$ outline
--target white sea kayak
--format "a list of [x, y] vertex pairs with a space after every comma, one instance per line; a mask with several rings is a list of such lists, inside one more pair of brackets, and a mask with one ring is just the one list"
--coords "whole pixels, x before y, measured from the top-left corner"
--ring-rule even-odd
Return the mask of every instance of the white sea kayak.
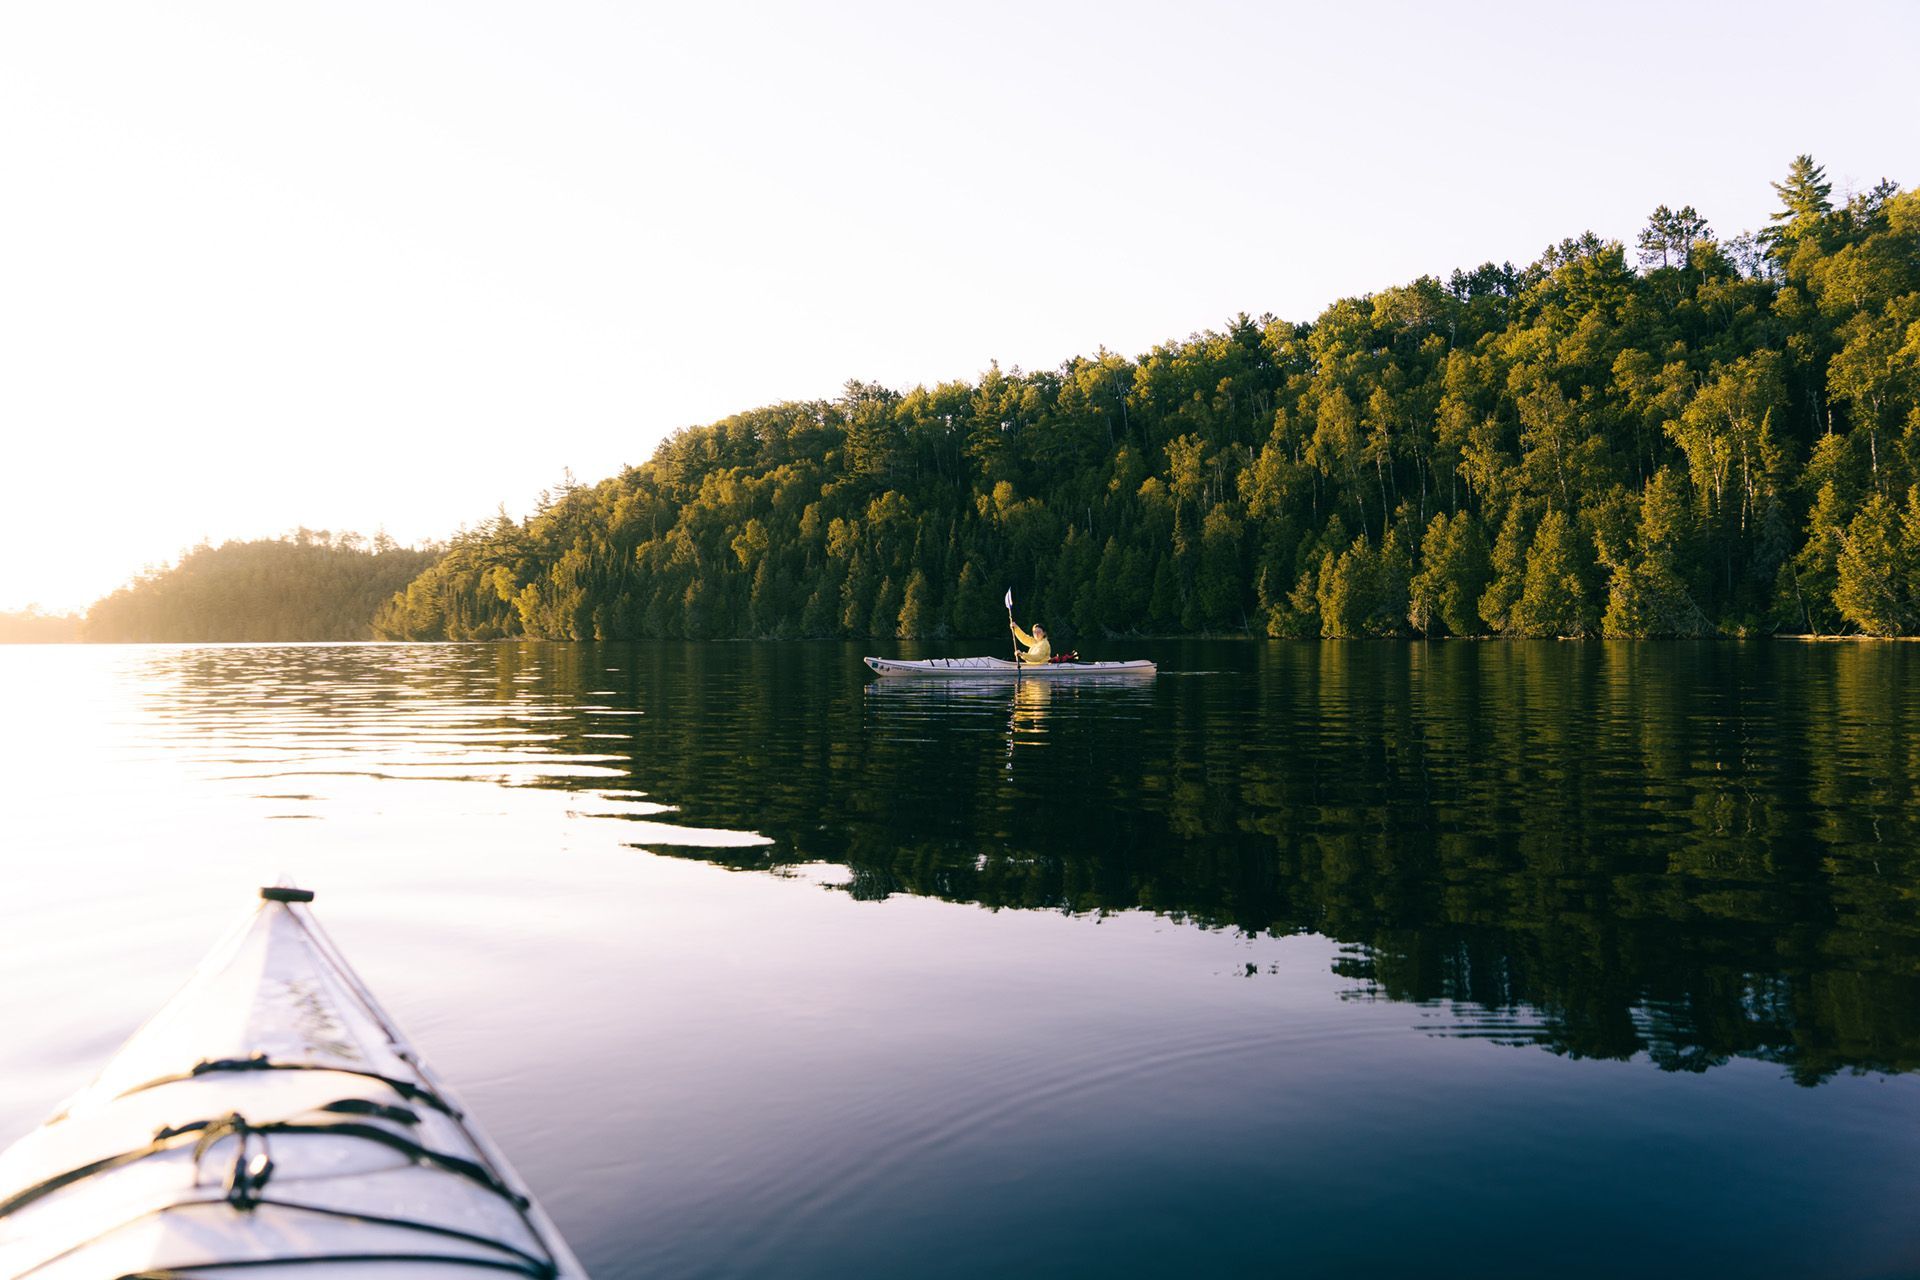
[[1098, 662], [1023, 663], [991, 657], [942, 658], [919, 660], [904, 660], [864, 657], [865, 664], [879, 676], [920, 676], [966, 678], [1058, 678], [1094, 676], [1153, 676], [1157, 669], [1153, 662], [1145, 660]]
[[469, 1277], [484, 1271], [566, 1280], [586, 1274], [518, 1176], [396, 1028], [312, 919], [307, 891], [275, 887], [150, 1022], [130, 1039], [96, 1079], [42, 1126], [0, 1155], [0, 1276], [53, 1280], [129, 1277], [152, 1280], [223, 1276], [323, 1278]]

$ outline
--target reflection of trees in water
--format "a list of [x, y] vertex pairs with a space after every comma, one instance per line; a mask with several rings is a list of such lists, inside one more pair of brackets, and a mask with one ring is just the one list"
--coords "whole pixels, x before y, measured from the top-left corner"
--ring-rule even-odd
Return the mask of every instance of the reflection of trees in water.
[[[396, 695], [425, 687], [520, 726], [516, 705], [636, 708], [625, 744], [587, 736], [607, 726], [588, 712], [542, 722], [548, 751], [614, 756], [636, 788], [675, 806], [686, 823], [762, 831], [773, 846], [686, 853], [745, 868], [824, 860], [849, 866], [853, 895], [921, 894], [990, 906], [1097, 912], [1143, 908], [1205, 925], [1278, 933], [1314, 931], [1353, 945], [1340, 969], [1384, 997], [1434, 1004], [1443, 1027], [1590, 1057], [1646, 1053], [1667, 1069], [1702, 1069], [1736, 1055], [1778, 1060], [1808, 1082], [1844, 1068], [1909, 1069], [1920, 1063], [1920, 861], [1911, 650], [1856, 645], [1334, 644], [1186, 647], [1164, 656], [1168, 668], [1231, 667], [1219, 677], [1164, 677], [1146, 687], [863, 686], [852, 650], [833, 645], [539, 646], [359, 652]], [[447, 655], [412, 668], [377, 664], [420, 652]]]

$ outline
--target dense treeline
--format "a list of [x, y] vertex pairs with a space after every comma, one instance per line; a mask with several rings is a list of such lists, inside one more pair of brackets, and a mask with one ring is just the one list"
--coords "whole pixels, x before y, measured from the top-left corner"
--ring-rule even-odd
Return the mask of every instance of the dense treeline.
[[382, 533], [370, 542], [357, 535], [302, 529], [286, 537], [197, 547], [184, 555], [177, 565], [152, 571], [91, 606], [80, 637], [89, 641], [164, 642], [363, 640], [371, 638], [369, 619], [378, 605], [437, 560], [440, 550], [398, 547]]
[[1692, 207], [1655, 209], [1634, 250], [1588, 233], [1552, 247], [1527, 268], [1491, 264], [1333, 304], [1310, 325], [1247, 318], [1130, 360], [1105, 351], [1041, 373], [990, 369], [976, 381], [899, 392], [852, 382], [840, 399], [763, 408], [669, 438], [647, 463], [590, 488], [567, 484], [524, 523], [502, 518], [456, 539], [447, 556], [378, 613], [378, 634], [410, 638], [972, 635], [998, 632], [1003, 586], [1058, 633], [1249, 630], [1272, 635], [1688, 635], [1774, 631], [1906, 633], [1920, 628], [1920, 200], [1887, 182], [1837, 203], [1820, 167], [1801, 156], [1776, 188], [1782, 205], [1765, 231], [1722, 240]]
[[0, 643], [52, 643], [69, 642], [77, 639], [81, 623], [79, 616], [60, 614], [48, 614], [33, 606], [22, 611], [0, 612]]

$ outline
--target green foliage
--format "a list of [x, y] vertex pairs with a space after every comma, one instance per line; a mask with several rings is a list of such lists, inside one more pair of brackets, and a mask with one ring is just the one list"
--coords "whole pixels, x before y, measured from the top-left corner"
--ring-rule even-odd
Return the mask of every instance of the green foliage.
[[196, 547], [173, 566], [152, 571], [91, 606], [81, 634], [88, 641], [169, 642], [366, 640], [373, 636], [369, 621], [378, 606], [440, 559], [438, 551], [397, 547], [382, 533], [370, 545], [357, 534], [336, 535], [302, 529], [285, 538]]
[[1511, 632], [1516, 628], [1514, 609], [1523, 589], [1528, 547], [1532, 534], [1525, 507], [1516, 503], [1509, 509], [1491, 551], [1488, 585], [1476, 604], [1477, 612], [1496, 632]]
[[1920, 485], [1910, 491], [1904, 515], [1886, 495], [1874, 494], [1848, 525], [1836, 564], [1837, 580], [1833, 599], [1845, 621], [1870, 635], [1887, 636], [1910, 633], [1920, 624]]
[[1408, 600], [1409, 562], [1397, 532], [1391, 530], [1377, 550], [1370, 546], [1368, 536], [1363, 534], [1341, 553], [1327, 552], [1323, 560], [1317, 587], [1317, 602], [1322, 634], [1333, 638], [1398, 636], [1405, 630]]
[[1676, 211], [1662, 203], [1651, 215], [1647, 226], [1640, 234], [1637, 244], [1639, 260], [1643, 268], [1671, 269], [1684, 268], [1690, 264], [1695, 245], [1703, 241], [1711, 242], [1712, 236], [1707, 221], [1689, 204]]
[[1574, 526], [1562, 511], [1549, 511], [1536, 531], [1527, 556], [1521, 595], [1513, 607], [1513, 629], [1523, 634], [1577, 637], [1591, 634], [1595, 628], [1586, 582], [1592, 566], [1592, 558]]
[[1421, 542], [1422, 569], [1411, 581], [1408, 619], [1415, 630], [1424, 634], [1476, 635], [1484, 633], [1487, 627], [1477, 608], [1491, 578], [1490, 550], [1483, 532], [1470, 512], [1462, 511], [1450, 516], [1444, 512], [1434, 515]]
[[1335, 303], [1311, 324], [1245, 317], [1128, 360], [1105, 350], [1044, 372], [991, 367], [975, 381], [898, 391], [853, 381], [837, 399], [767, 406], [673, 436], [644, 464], [589, 488], [565, 484], [527, 521], [495, 520], [452, 541], [443, 558], [380, 608], [374, 629], [392, 638], [1001, 635], [1006, 587], [1065, 644], [1135, 631], [1249, 631], [1277, 635], [1690, 635], [1754, 629], [1906, 631], [1918, 626], [1898, 507], [1920, 476], [1920, 197], [1884, 183], [1836, 208], [1820, 166], [1801, 156], [1777, 188], [1782, 206], [1765, 235], [1722, 242], [1691, 205], [1660, 206], [1638, 238], [1639, 271], [1621, 244], [1587, 233], [1549, 247], [1527, 268], [1490, 264]]
[[1793, 160], [1786, 180], [1771, 184], [1783, 207], [1769, 216], [1773, 225], [1764, 233], [1777, 256], [1791, 257], [1794, 249], [1800, 242], [1815, 239], [1820, 235], [1831, 209], [1831, 186], [1823, 170], [1810, 155], [1802, 154]]
[[905, 589], [903, 602], [897, 617], [897, 635], [903, 638], [917, 638], [931, 633], [933, 613], [929, 600], [931, 591], [925, 571], [916, 568]]
[[1683, 555], [1695, 542], [1697, 527], [1685, 480], [1673, 467], [1666, 467], [1653, 476], [1641, 497], [1639, 519], [1627, 553], [1614, 559], [1606, 610], [1601, 622], [1602, 633], [1610, 637], [1676, 636], [1693, 637], [1708, 634], [1714, 629], [1695, 601], [1696, 576]]

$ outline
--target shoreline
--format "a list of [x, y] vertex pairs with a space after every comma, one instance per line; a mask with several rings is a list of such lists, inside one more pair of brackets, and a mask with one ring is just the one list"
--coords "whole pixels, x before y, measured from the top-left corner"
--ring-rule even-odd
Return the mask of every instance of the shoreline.
[[[1559, 642], [1564, 643], [1721, 643], [1778, 642], [1816, 644], [1892, 644], [1920, 642], [1920, 635], [1884, 636], [1833, 634], [1714, 635], [1691, 637], [1516, 636], [1484, 635], [1421, 637], [1362, 636], [1358, 637], [1273, 637], [1241, 632], [1217, 633], [1123, 633], [1081, 643], [1102, 643], [1189, 641], [1264, 643], [1393, 643], [1406, 644]], [[304, 645], [504, 644], [511, 643], [593, 644], [730, 644], [751, 643], [796, 644], [869, 642], [962, 643], [994, 637], [715, 637], [700, 639], [655, 637], [626, 640], [581, 640], [518, 636], [484, 640], [282, 639], [176, 640], [0, 640], [0, 648], [168, 645], [183, 647]]]

